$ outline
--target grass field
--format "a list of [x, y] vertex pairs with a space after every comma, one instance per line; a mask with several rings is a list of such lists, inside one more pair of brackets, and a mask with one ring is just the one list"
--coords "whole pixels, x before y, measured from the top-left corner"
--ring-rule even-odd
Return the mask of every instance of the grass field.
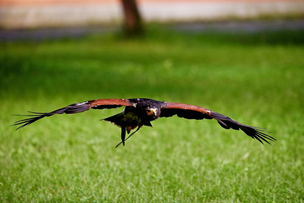
[[[304, 109], [304, 46], [303, 31], [245, 34], [206, 33], [201, 34], [177, 33], [159, 28], [151, 28], [146, 38], [129, 40], [117, 35], [92, 36], [81, 39], [63, 39], [38, 42], [9, 42], [0, 44], [0, 96], [1, 106], [0, 119], [0, 202], [304, 202], [304, 125], [303, 121]], [[32, 125], [17, 131], [11, 126], [18, 118], [12, 114], [26, 114], [28, 110], [46, 112], [74, 103], [99, 98], [132, 98], [144, 97], [161, 100], [199, 105], [224, 114], [242, 123], [265, 128], [278, 140], [271, 145], [262, 145], [239, 131], [222, 129], [214, 120], [185, 120], [177, 117], [160, 119], [153, 122], [154, 128], [143, 128], [128, 141], [125, 147], [113, 148], [120, 140], [120, 131], [116, 126], [99, 120], [122, 110], [120, 109], [94, 110], [74, 115], [60, 115], [43, 119]]]

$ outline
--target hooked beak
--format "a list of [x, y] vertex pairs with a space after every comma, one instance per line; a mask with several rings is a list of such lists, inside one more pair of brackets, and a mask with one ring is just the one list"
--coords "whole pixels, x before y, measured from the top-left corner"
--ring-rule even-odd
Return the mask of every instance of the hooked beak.
[[156, 116], [157, 114], [157, 109], [155, 108], [150, 108], [152, 109], [148, 109], [146, 110], [147, 114], [147, 115], [152, 116]]

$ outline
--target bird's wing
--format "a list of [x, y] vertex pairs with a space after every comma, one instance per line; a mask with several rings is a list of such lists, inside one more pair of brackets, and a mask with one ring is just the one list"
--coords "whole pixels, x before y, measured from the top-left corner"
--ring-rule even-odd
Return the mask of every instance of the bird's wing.
[[178, 103], [174, 103], [164, 102], [161, 108], [161, 112], [160, 117], [171, 117], [175, 115], [176, 115], [179, 117], [180, 117], [188, 119], [198, 119], [196, 120], [205, 119], [212, 119], [211, 115], [211, 111], [202, 107], [191, 105], [184, 104]]
[[241, 130], [254, 139], [256, 139], [263, 144], [263, 142], [270, 144], [269, 141], [275, 141], [276, 139], [266, 134], [262, 129], [242, 124], [228, 117], [216, 112], [214, 112], [205, 108], [197, 106], [178, 103], [168, 103], [164, 102], [163, 107], [162, 105], [160, 117], [170, 117], [174, 115], [188, 119], [198, 119], [196, 120], [205, 119], [214, 119], [218, 121], [218, 122], [223, 128], [228, 129], [233, 128], [231, 129], [237, 130], [241, 129]]
[[19, 125], [19, 127], [15, 130], [17, 130], [45, 117], [48, 117], [57, 114], [69, 114], [80, 113], [88, 110], [92, 108], [93, 109], [104, 109], [117, 108], [123, 106], [132, 106], [136, 107], [134, 103], [126, 99], [96, 99], [98, 100], [93, 100], [87, 101], [80, 103], [75, 103], [59, 109], [53, 111], [48, 113], [43, 113], [33, 112], [29, 111], [30, 115], [16, 115], [19, 116], [29, 116], [29, 118], [24, 119], [17, 121], [12, 125]]

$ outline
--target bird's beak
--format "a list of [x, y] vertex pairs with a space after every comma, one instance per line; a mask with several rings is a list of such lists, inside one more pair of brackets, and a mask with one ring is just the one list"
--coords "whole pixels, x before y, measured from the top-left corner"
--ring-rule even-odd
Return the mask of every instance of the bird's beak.
[[157, 114], [157, 109], [155, 108], [151, 108], [153, 109], [148, 109], [147, 111], [147, 115], [152, 116], [156, 116]]

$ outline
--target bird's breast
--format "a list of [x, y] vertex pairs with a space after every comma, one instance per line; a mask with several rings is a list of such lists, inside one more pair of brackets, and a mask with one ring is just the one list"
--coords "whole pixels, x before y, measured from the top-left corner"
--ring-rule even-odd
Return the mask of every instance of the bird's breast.
[[140, 122], [140, 118], [139, 117], [135, 112], [130, 111], [125, 113], [123, 119], [121, 119], [127, 123], [138, 123]]

